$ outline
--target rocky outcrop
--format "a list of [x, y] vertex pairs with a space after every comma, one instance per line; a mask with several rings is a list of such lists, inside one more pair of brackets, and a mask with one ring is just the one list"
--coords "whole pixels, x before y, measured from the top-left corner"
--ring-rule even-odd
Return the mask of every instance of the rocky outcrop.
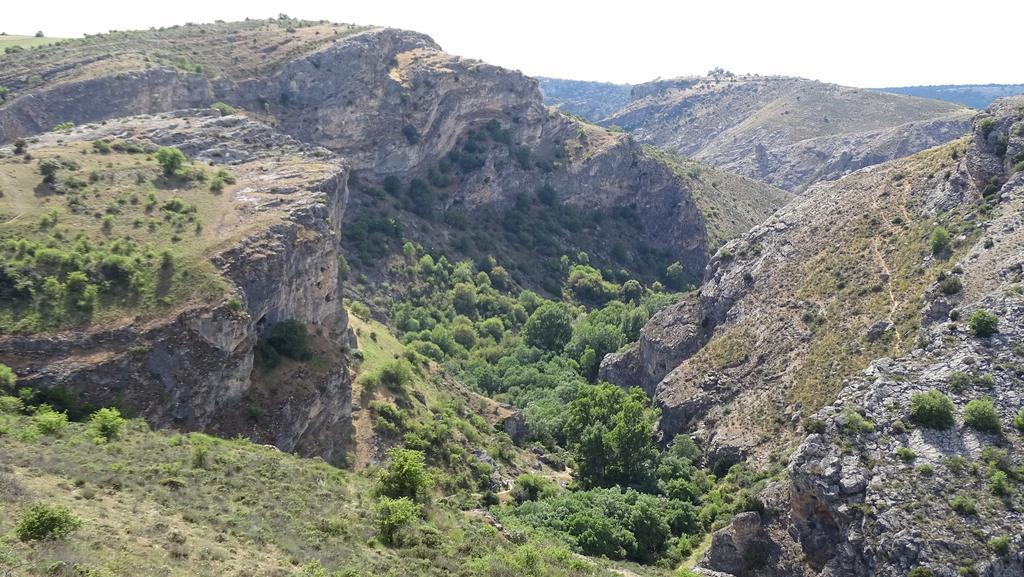
[[[466, 135], [490, 122], [498, 122], [510, 149], [491, 152], [482, 168], [462, 178], [448, 195], [446, 208], [506, 210], [520, 197], [548, 187], [556, 191], [560, 201], [593, 211], [626, 210], [637, 215], [638, 232], [650, 245], [667, 248], [692, 276], [698, 276], [708, 260], [707, 229], [691, 192], [680, 178], [630, 138], [581, 123], [546, 108], [536, 81], [517, 72], [444, 53], [428, 36], [402, 30], [374, 28], [352, 33], [281, 60], [249, 79], [225, 72], [200, 74], [168, 66], [137, 70], [137, 55], [124, 55], [87, 78], [63, 78], [56, 72], [48, 73], [60, 82], [18, 86], [17, 97], [0, 107], [0, 142], [45, 131], [62, 122], [82, 123], [135, 114], [206, 105], [221, 101], [242, 108], [301, 141], [324, 146], [341, 155], [350, 166], [368, 179], [426, 177]], [[542, 163], [512, 159], [512, 149], [523, 158], [543, 159]], [[96, 58], [85, 43], [83, 59]]]
[[[117, 405], [157, 426], [209, 431], [227, 435], [244, 434], [287, 450], [337, 461], [342, 455], [351, 408], [351, 381], [341, 349], [347, 328], [339, 283], [339, 233], [347, 191], [347, 168], [323, 149], [314, 150], [259, 123], [237, 116], [223, 117], [211, 110], [121, 119], [66, 135], [40, 136], [41, 147], [60, 139], [71, 142], [123, 137], [148, 146], [178, 146], [196, 160], [227, 164], [239, 183], [231, 198], [232, 211], [219, 225], [224, 245], [209, 256], [244, 306], [231, 306], [227, 299], [189, 303], [160, 320], [91, 327], [81, 331], [43, 336], [9, 336], [0, 338], [0, 358], [18, 371], [21, 384], [42, 390], [69, 390], [83, 405]], [[276, 375], [286, 386], [267, 387], [253, 371], [254, 347], [262, 333], [286, 318], [302, 321], [313, 333], [327, 368], [291, 367]]]
[[[967, 149], [967, 168], [978, 183], [987, 186], [996, 178], [1004, 182], [987, 196], [998, 200], [979, 237], [951, 270], [962, 290], [942, 292], [932, 287], [926, 292], [924, 326], [908, 354], [875, 360], [863, 373], [847, 381], [837, 400], [814, 416], [818, 424], [790, 460], [793, 532], [813, 566], [827, 577], [866, 576], [901, 577], [918, 567], [939, 575], [973, 574], [1000, 577], [1024, 574], [1024, 544], [1019, 537], [1022, 519], [1019, 506], [1021, 437], [1014, 428], [1024, 402], [1019, 386], [1024, 352], [1020, 345], [1024, 332], [1024, 304], [1019, 287], [1024, 270], [1024, 217], [1024, 173], [1007, 171], [1000, 143], [1006, 143], [1006, 155], [1021, 147], [1018, 131], [1024, 124], [1024, 100], [998, 102], [976, 122], [971, 146]], [[910, 415], [914, 396], [936, 389], [952, 400], [954, 423], [949, 428], [932, 429]], [[991, 336], [976, 336], [961, 320], [982, 309], [998, 317], [998, 332]], [[991, 401], [999, 430], [971, 424], [967, 404], [985, 398]], [[929, 301], [943, 300], [940, 307]]]
[[205, 106], [214, 102], [213, 88], [205, 76], [169, 68], [160, 68], [124, 73], [57, 85], [50, 89], [37, 91], [18, 97], [0, 108], [0, 142], [10, 142], [17, 138], [47, 132], [60, 123], [84, 124], [92, 121]]
[[801, 191], [816, 182], [836, 179], [864, 167], [903, 157], [957, 138], [969, 130], [972, 112], [955, 104], [832, 85], [797, 78], [725, 75], [716, 77], [688, 78], [655, 82], [633, 86], [631, 102], [601, 122], [622, 127], [641, 140], [679, 152], [715, 166], [792, 191]]
[[[655, 398], [662, 411], [660, 426], [664, 443], [680, 431], [690, 432], [704, 443], [707, 465], [722, 468], [748, 457], [761, 459], [798, 441], [794, 428], [819, 407], [833, 403], [845, 380], [867, 366], [874, 358], [907, 354], [914, 346], [922, 317], [927, 322], [944, 321], [964, 295], [979, 299], [992, 289], [992, 282], [980, 282], [982, 275], [957, 275], [964, 291], [954, 295], [956, 282], [940, 283], [952, 273], [948, 255], [933, 256], [926, 242], [936, 223], [960, 232], [951, 245], [954, 259], [968, 251], [976, 239], [997, 227], [976, 212], [982, 199], [997, 200], [1001, 212], [1021, 174], [1007, 164], [1020, 150], [1018, 103], [1004, 102], [976, 119], [974, 137], [894, 162], [863, 169], [835, 183], [821, 183], [744, 236], [725, 245], [709, 264], [701, 289], [651, 318], [634, 348], [604, 358], [600, 377], [625, 386], [640, 386]], [[1013, 258], [1013, 242], [998, 240], [998, 235], [975, 249], [975, 259], [960, 266], [1002, 270]], [[979, 141], [984, 125], [990, 132]]]

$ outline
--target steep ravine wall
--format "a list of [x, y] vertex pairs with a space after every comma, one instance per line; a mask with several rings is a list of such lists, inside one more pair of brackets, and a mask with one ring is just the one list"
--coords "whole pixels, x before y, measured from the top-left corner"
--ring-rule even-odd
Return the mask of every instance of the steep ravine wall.
[[341, 155], [353, 169], [372, 181], [391, 174], [404, 179], [426, 176], [469, 132], [495, 120], [509, 133], [510, 143], [547, 157], [562, 156], [552, 168], [520, 168], [502, 148], [503, 157], [489, 159], [487, 167], [462, 180], [448, 202], [467, 210], [506, 210], [521, 195], [531, 195], [544, 186], [554, 187], [562, 201], [586, 209], [611, 210], [626, 208], [635, 212], [641, 224], [636, 232], [652, 244], [670, 249], [693, 277], [699, 275], [708, 259], [706, 224], [690, 190], [663, 163], [648, 156], [632, 138], [582, 124], [546, 108], [535, 80], [519, 73], [445, 53], [425, 34], [393, 29], [371, 29], [292, 60], [270, 75], [239, 81], [165, 67], [39, 87], [22, 93], [0, 108], [0, 142], [43, 132], [62, 122], [85, 123], [138, 114], [204, 106], [220, 101], [242, 108], [298, 140], [323, 146]]
[[[152, 426], [205, 431], [227, 436], [242, 435], [292, 451], [336, 461], [341, 459], [351, 423], [351, 380], [345, 348], [350, 341], [339, 279], [340, 229], [348, 194], [348, 169], [339, 162], [322, 180], [271, 193], [256, 210], [282, 213], [278, 223], [244, 236], [238, 243], [210, 257], [244, 302], [243, 310], [233, 310], [226, 301], [188, 304], [165, 319], [146, 324], [128, 322], [117, 327], [91, 328], [45, 335], [0, 337], [0, 360], [18, 371], [19, 384], [37, 389], [70, 391], [81, 405], [101, 406], [116, 405], [132, 415], [144, 417]], [[284, 367], [266, 375], [254, 370], [254, 350], [260, 336], [273, 325], [288, 318], [304, 322], [317, 343], [328, 368]], [[285, 137], [266, 136], [266, 127], [238, 118], [239, 126], [212, 125], [210, 135], [236, 129], [238, 137], [286, 138], [257, 144], [281, 151], [283, 146], [300, 147]], [[143, 128], [159, 121], [148, 118], [138, 121]], [[239, 198], [239, 203], [248, 204], [252, 198]], [[203, 141], [207, 133], [192, 140]]]

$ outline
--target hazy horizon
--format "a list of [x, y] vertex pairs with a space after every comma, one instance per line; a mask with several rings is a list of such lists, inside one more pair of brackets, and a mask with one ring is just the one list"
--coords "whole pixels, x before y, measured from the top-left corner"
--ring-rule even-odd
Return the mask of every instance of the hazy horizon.
[[959, 5], [949, 1], [896, 3], [868, 0], [852, 9], [803, 0], [769, 3], [719, 2], [712, 4], [667, 5], [649, 0], [632, 1], [629, 11], [604, 10], [579, 2], [548, 3], [526, 0], [509, 9], [482, 7], [480, 2], [444, 1], [427, 4], [390, 0], [327, 6], [306, 0], [285, 3], [262, 0], [211, 3], [183, 0], [170, 4], [140, 4], [119, 0], [105, 3], [102, 11], [89, 4], [59, 0], [44, 8], [23, 2], [7, 7], [0, 32], [29, 35], [39, 30], [52, 37], [77, 37], [115, 30], [142, 29], [178, 24], [274, 17], [283, 12], [291, 17], [403, 28], [428, 34], [447, 51], [537, 76], [629, 84], [664, 78], [702, 74], [716, 66], [741, 74], [797, 76], [852, 86], [869, 87], [963, 84], [1024, 84], [1024, 75], [1009, 68], [997, 55], [1014, 53], [1014, 35], [999, 32], [998, 23], [1024, 20], [1024, 2], [976, 2], [972, 18], [966, 18]]

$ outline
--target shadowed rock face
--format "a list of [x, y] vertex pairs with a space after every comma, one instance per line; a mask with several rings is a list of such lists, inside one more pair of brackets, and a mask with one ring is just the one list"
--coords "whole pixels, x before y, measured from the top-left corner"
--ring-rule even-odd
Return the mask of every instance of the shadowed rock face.
[[800, 191], [818, 181], [835, 180], [858, 169], [908, 155], [953, 140], [969, 130], [972, 111], [949, 103], [831, 85], [797, 78], [744, 76], [716, 78], [687, 78], [634, 85], [630, 103], [601, 122], [622, 127], [634, 134], [639, 140], [671, 149], [718, 167], [792, 191]]
[[[340, 302], [338, 235], [347, 193], [347, 168], [323, 149], [316, 151], [261, 124], [238, 116], [226, 117], [209, 111], [122, 119], [67, 135], [42, 135], [42, 146], [59, 139], [85, 141], [130, 135], [137, 143], [179, 147], [199, 162], [235, 162], [230, 167], [239, 184], [231, 199], [235, 223], [221, 226], [225, 246], [210, 258], [242, 298], [245, 309], [236, 311], [225, 302], [190, 303], [161, 320], [150, 323], [135, 322], [43, 336], [0, 337], [0, 360], [18, 370], [21, 382], [33, 388], [71, 390], [83, 403], [102, 406], [116, 404], [132, 414], [145, 417], [153, 426], [209, 431], [229, 436], [242, 434], [289, 451], [336, 460], [342, 457], [351, 409], [351, 382], [341, 349], [348, 326]], [[254, 347], [262, 331], [287, 318], [306, 323], [319, 343], [336, 352], [325, 355], [328, 367], [320, 372], [277, 376], [290, 385], [277, 397], [267, 394], [253, 373]], [[261, 421], [253, 423], [246, 413], [261, 410]]]
[[372, 29], [351, 35], [271, 68], [265, 74], [242, 80], [224, 74], [215, 78], [167, 67], [117, 73], [83, 80], [72, 80], [19, 91], [16, 98], [0, 108], [0, 142], [41, 132], [65, 120], [79, 124], [116, 117], [209, 105], [219, 100], [243, 108], [301, 141], [325, 146], [341, 155], [352, 168], [372, 179], [392, 175], [404, 178], [421, 177], [440, 162], [467, 133], [495, 120], [508, 131], [511, 141], [535, 153], [560, 159], [544, 170], [523, 168], [498, 157], [489, 159], [485, 167], [462, 181], [448, 202], [470, 210], [509, 207], [519, 195], [531, 195], [545, 185], [555, 188], [561, 201], [590, 209], [631, 209], [640, 218], [637, 233], [655, 245], [669, 248], [692, 276], [698, 276], [707, 261], [707, 233], [703, 217], [685, 183], [661, 162], [652, 158], [629, 137], [582, 124], [546, 108], [535, 80], [508, 70], [445, 53], [426, 35], [394, 29]]

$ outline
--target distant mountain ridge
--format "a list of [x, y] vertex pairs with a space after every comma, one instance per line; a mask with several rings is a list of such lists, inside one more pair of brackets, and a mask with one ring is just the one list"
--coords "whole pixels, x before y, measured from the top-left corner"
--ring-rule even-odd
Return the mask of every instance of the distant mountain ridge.
[[1024, 94], [1024, 84], [979, 84], [975, 85], [927, 85], [879, 88], [878, 91], [942, 100], [964, 105], [976, 109], [984, 109], [995, 100], [999, 98]]
[[545, 104], [556, 107], [563, 111], [596, 122], [626, 106], [630, 100], [633, 85], [590, 81], [569, 80], [543, 77], [537, 77], [541, 91], [544, 97]]

